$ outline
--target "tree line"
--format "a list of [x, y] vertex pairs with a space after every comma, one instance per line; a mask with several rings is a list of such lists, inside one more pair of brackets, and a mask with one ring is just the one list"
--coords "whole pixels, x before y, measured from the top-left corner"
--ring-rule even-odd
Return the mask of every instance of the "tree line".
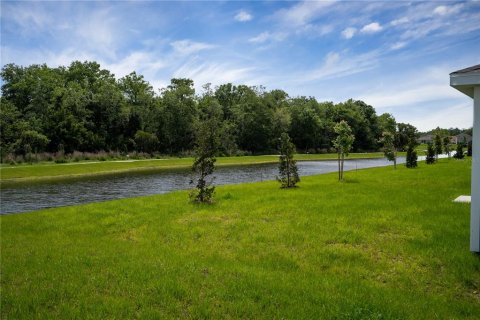
[[405, 141], [417, 133], [416, 128], [408, 124], [397, 123], [391, 114], [377, 115], [374, 107], [362, 101], [350, 99], [342, 103], [320, 102], [312, 97], [291, 97], [283, 90], [267, 90], [262, 86], [223, 84], [213, 88], [207, 84], [200, 93], [195, 92], [193, 80], [173, 78], [169, 85], [156, 93], [151, 84], [135, 71], [117, 80], [110, 71], [101, 68], [99, 63], [74, 61], [67, 67], [62, 66], [53, 68], [46, 65], [32, 65], [25, 67], [14, 64], [6, 64], [1, 71], [2, 85], [1, 90], [0, 139], [2, 160], [7, 154], [24, 155], [40, 152], [62, 153], [111, 151], [156, 153], [176, 155], [192, 152], [195, 146], [195, 135], [200, 123], [206, 119], [214, 121], [218, 131], [219, 148], [216, 155], [261, 154], [277, 152], [280, 135], [287, 132], [298, 152], [334, 152], [335, 125], [343, 120], [347, 122], [355, 138], [351, 147], [354, 152], [379, 150], [382, 146], [380, 141], [383, 132], [395, 130], [399, 148], [406, 145]]

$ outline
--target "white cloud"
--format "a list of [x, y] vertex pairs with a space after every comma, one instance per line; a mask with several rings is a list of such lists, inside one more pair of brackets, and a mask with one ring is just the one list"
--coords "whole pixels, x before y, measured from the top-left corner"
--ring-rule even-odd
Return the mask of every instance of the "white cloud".
[[397, 87], [396, 90], [384, 90], [380, 93], [362, 96], [361, 99], [377, 108], [400, 107], [418, 104], [425, 102], [453, 98], [457, 97], [456, 93], [453, 89], [451, 90], [446, 86], [442, 84], [430, 84], [424, 83], [423, 85], [415, 86], [410, 86], [405, 88]]
[[307, 24], [314, 19], [319, 16], [326, 13], [329, 7], [337, 1], [303, 1], [287, 9], [283, 9], [277, 12], [277, 16], [285, 23], [289, 25], [297, 26], [301, 26]]
[[113, 59], [115, 58], [116, 50], [116, 46], [119, 42], [121, 37], [119, 33], [121, 29], [115, 16], [111, 14], [110, 10], [106, 9], [107, 10], [98, 10], [91, 14], [88, 18], [80, 19], [80, 22], [75, 26], [76, 34], [79, 38], [79, 42], [81, 42], [81, 47], [85, 46], [94, 51]]
[[[32, 32], [37, 33], [42, 31], [46, 28], [54, 24], [54, 20], [47, 11], [41, 6], [35, 3], [31, 3], [27, 6], [16, 6], [11, 3], [2, 3], [2, 9], [1, 16], [2, 20], [6, 19], [13, 21], [19, 29], [18, 31], [24, 34]], [[4, 27], [2, 21], [2, 28]]]
[[54, 52], [48, 49], [42, 50], [27, 50], [27, 51], [17, 48], [5, 46], [1, 46], [1, 61], [2, 65], [8, 63], [15, 63], [19, 65], [43, 64], [44, 63], [50, 66], [68, 66], [73, 61], [77, 60], [82, 61], [88, 60], [90, 61], [94, 60], [98, 57], [86, 51], [71, 47], [58, 52]]
[[458, 5], [448, 6], [444, 5], [438, 6], [433, 10], [433, 14], [443, 16], [453, 14], [459, 12], [460, 10], [463, 6], [463, 4], [456, 4]]
[[409, 22], [410, 21], [408, 17], [401, 17], [403, 18], [396, 19], [390, 22], [392, 23], [389, 23], [393, 26], [397, 26], [405, 24]]
[[248, 41], [254, 43], [264, 43], [268, 41], [274, 41], [278, 42], [282, 41], [286, 38], [287, 34], [283, 33], [271, 33], [267, 31], [263, 32], [256, 36], [249, 39]]
[[360, 31], [360, 32], [365, 33], [375, 33], [380, 31], [384, 28], [377, 22], [372, 22], [372, 23], [365, 25]]
[[353, 37], [356, 34], [357, 30], [357, 29], [352, 27], [348, 27], [342, 31], [342, 35], [345, 39], [349, 39]]
[[[406, 107], [410, 106], [415, 107], [427, 102], [444, 101], [461, 97], [461, 94], [449, 86], [449, 79], [448, 74], [456, 67], [448, 66], [430, 67], [416, 70], [409, 73], [399, 74], [388, 76], [379, 82], [383, 85], [370, 87], [367, 93], [359, 98], [377, 108]], [[394, 85], [386, 87], [382, 83], [387, 83], [391, 81], [395, 81]]]
[[401, 49], [401, 48], [405, 47], [407, 43], [402, 41], [400, 41], [395, 43], [390, 46], [390, 49], [395, 50]]
[[186, 39], [184, 40], [175, 41], [171, 43], [170, 44], [177, 53], [183, 55], [189, 55], [196, 52], [204, 50], [211, 49], [215, 48], [215, 45], [207, 44], [208, 43], [197, 42]]
[[374, 51], [356, 56], [346, 56], [336, 52], [331, 52], [327, 54], [321, 67], [309, 73], [308, 72], [304, 78], [308, 81], [330, 79], [344, 77], [350, 75], [360, 73], [375, 68], [377, 64], [379, 55], [379, 51]]
[[134, 71], [143, 75], [148, 78], [153, 77], [158, 70], [165, 67], [165, 62], [158, 59], [156, 54], [149, 52], [136, 51], [131, 53], [124, 58], [119, 61], [115, 63], [110, 64], [106, 63], [101, 66], [111, 71], [118, 78], [122, 77]]
[[421, 113], [416, 117], [408, 119], [410, 123], [415, 126], [421, 131], [426, 131], [437, 127], [446, 128], [456, 127], [459, 128], [468, 128], [473, 126], [473, 107], [471, 103], [461, 103], [459, 104], [454, 104], [451, 106], [438, 108], [433, 111], [428, 111]]
[[218, 85], [230, 82], [235, 83], [243, 83], [253, 78], [251, 73], [254, 69], [250, 67], [236, 67], [228, 63], [210, 62], [203, 62], [196, 59], [192, 59], [179, 68], [173, 73], [173, 77], [177, 77], [188, 78], [194, 80], [195, 86], [198, 88], [207, 83], [211, 83], [213, 85]]
[[235, 15], [234, 19], [237, 21], [241, 22], [245, 22], [249, 21], [253, 19], [253, 16], [249, 13], [246, 11], [242, 10], [236, 15]]

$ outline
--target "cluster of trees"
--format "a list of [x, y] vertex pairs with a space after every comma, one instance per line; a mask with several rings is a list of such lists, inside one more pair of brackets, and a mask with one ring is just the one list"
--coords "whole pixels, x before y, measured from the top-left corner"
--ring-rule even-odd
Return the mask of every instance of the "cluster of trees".
[[[215, 177], [211, 177], [214, 172], [216, 159], [215, 157], [216, 151], [219, 146], [218, 123], [212, 113], [207, 113], [206, 117], [200, 124], [196, 136], [195, 158], [192, 167], [192, 172], [195, 177], [191, 179], [190, 184], [195, 184], [195, 188], [190, 191], [190, 201], [200, 203], [212, 203], [215, 187], [212, 183]], [[281, 188], [294, 188], [300, 180], [296, 163], [294, 159], [295, 145], [292, 143], [288, 133], [285, 132], [280, 135], [278, 148], [279, 154], [279, 174], [276, 178], [281, 185]], [[343, 180], [344, 163], [345, 157], [351, 149], [355, 138], [350, 127], [346, 121], [343, 120], [335, 125], [334, 129], [337, 137], [332, 141], [338, 153], [338, 167], [339, 181]]]
[[[439, 130], [436, 130], [435, 137], [434, 135], [433, 143], [429, 143], [427, 146], [426, 157], [426, 164], [433, 164], [438, 161], [438, 155], [445, 153], [450, 159], [451, 153], [451, 147], [450, 140], [449, 136], [442, 136]], [[457, 159], [464, 159], [464, 153], [463, 149], [466, 145], [467, 149], [467, 155], [471, 157], [472, 147], [471, 142], [468, 143], [460, 142], [456, 144], [455, 154], [452, 156]]]
[[473, 127], [469, 128], [470, 129], [450, 128], [443, 128], [437, 127], [437, 128], [424, 132], [419, 132], [419, 135], [425, 135], [429, 134], [436, 135], [438, 134], [442, 137], [454, 136], [458, 135], [462, 133], [465, 133], [471, 136], [473, 135]]
[[352, 147], [352, 151], [371, 151], [381, 149], [380, 136], [392, 126], [397, 128], [400, 149], [410, 131], [416, 132], [415, 128], [407, 124], [397, 124], [390, 114], [377, 115], [373, 107], [361, 101], [351, 99], [342, 103], [320, 102], [311, 97], [291, 97], [282, 90], [267, 91], [264, 87], [224, 84], [214, 88], [206, 84], [202, 93], [196, 94], [192, 79], [172, 79], [170, 84], [157, 94], [143, 76], [134, 72], [117, 80], [110, 71], [101, 68], [98, 63], [74, 61], [67, 67], [52, 68], [45, 65], [33, 65], [26, 67], [10, 64], [4, 66], [0, 72], [3, 81], [1, 102], [2, 108], [0, 119], [1, 133], [0, 138], [2, 158], [9, 153], [20, 155], [44, 151], [70, 153], [74, 151], [89, 152], [107, 151], [179, 154], [193, 151], [195, 146], [195, 132], [207, 113], [216, 120], [219, 139], [217, 155], [229, 155], [243, 153], [261, 154], [276, 151], [279, 136], [286, 131], [299, 152], [325, 152], [333, 149], [332, 141], [336, 137], [334, 125], [344, 119], [350, 127], [355, 138]]

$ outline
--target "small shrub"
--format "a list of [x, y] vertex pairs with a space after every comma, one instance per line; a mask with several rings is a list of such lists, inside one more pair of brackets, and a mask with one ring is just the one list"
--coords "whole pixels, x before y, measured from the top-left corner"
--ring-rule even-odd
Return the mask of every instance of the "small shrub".
[[406, 162], [406, 167], [409, 168], [416, 168], [417, 166], [417, 154], [415, 150], [415, 148], [413, 144], [412, 144], [407, 147]]
[[279, 171], [279, 175], [277, 179], [281, 184], [281, 188], [290, 188], [295, 187], [300, 180], [297, 167], [296, 162], [293, 158], [295, 150], [295, 146], [290, 140], [290, 138], [287, 133], [282, 133], [280, 140], [280, 144]]
[[426, 155], [426, 164], [431, 164], [435, 163], [435, 150], [432, 144], [428, 144]]
[[464, 158], [463, 145], [460, 143], [457, 144], [456, 152], [454, 156], [454, 158], [458, 159], [462, 159]]

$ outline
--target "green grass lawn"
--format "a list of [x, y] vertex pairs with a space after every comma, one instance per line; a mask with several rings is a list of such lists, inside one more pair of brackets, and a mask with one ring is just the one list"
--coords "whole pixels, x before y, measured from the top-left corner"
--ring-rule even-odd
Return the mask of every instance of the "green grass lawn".
[[[122, 161], [87, 162], [60, 164], [45, 163], [32, 165], [6, 166], [0, 167], [0, 180], [8, 182], [73, 177], [90, 175], [107, 174], [139, 170], [158, 170], [190, 167], [193, 162], [193, 158], [169, 158], [167, 159], [145, 160], [136, 160], [130, 162]], [[278, 162], [278, 156], [272, 155], [266, 155], [264, 156], [221, 157], [217, 158], [217, 166], [268, 163]], [[299, 154], [295, 156], [297, 160], [330, 160], [338, 158], [336, 154]], [[383, 157], [383, 153], [377, 152], [375, 153], [353, 153], [348, 157], [354, 159], [365, 158], [376, 158]]]
[[480, 314], [480, 257], [469, 252], [469, 205], [452, 203], [452, 199], [470, 191], [470, 160], [443, 160], [429, 167], [423, 163], [416, 169], [385, 167], [346, 173], [347, 183], [337, 183], [335, 173], [303, 178], [298, 189], [282, 190], [275, 181], [218, 187], [215, 205], [195, 205], [187, 202], [187, 191], [71, 207], [59, 208], [1, 217], [1, 319], [63, 319], [114, 318], [121, 319], [210, 318], [281, 319], [477, 319]]

